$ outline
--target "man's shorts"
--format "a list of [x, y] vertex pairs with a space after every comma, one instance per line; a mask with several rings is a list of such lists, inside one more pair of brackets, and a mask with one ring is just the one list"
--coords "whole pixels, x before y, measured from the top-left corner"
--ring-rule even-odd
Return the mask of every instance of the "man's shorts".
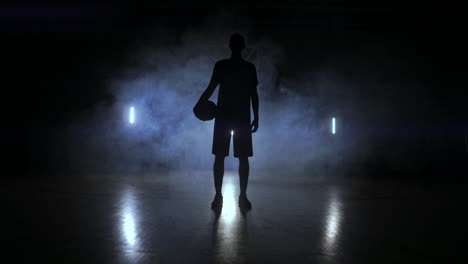
[[229, 152], [231, 135], [231, 130], [233, 133], [233, 137], [234, 157], [249, 157], [253, 156], [252, 137], [251, 128], [249, 123], [241, 124], [230, 124], [226, 122], [220, 122], [216, 119], [214, 129], [213, 141], [212, 154], [219, 156], [229, 156]]

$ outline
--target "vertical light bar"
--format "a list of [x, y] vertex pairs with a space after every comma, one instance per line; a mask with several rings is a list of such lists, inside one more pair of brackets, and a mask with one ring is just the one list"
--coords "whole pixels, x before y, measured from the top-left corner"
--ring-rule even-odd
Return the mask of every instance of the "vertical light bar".
[[336, 120], [334, 116], [332, 119], [332, 134], [336, 134]]
[[133, 105], [131, 108], [130, 106], [129, 115], [129, 120], [130, 124], [133, 124], [135, 121], [135, 111]]
[[231, 136], [235, 135], [234, 134], [234, 131], [232, 129], [231, 131]]

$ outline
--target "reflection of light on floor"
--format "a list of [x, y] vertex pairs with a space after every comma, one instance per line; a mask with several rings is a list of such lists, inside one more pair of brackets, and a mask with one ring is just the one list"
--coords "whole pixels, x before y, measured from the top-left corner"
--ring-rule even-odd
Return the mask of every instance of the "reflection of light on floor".
[[215, 247], [216, 259], [222, 263], [236, 263], [241, 261], [245, 254], [242, 253], [246, 245], [243, 227], [245, 224], [243, 219], [240, 214], [237, 202], [238, 192], [237, 194], [238, 185], [236, 184], [237, 176], [232, 173], [227, 173], [224, 178], [223, 187], [223, 207], [215, 229], [216, 235]]
[[232, 176], [227, 174], [224, 178], [223, 187], [222, 194], [223, 192], [223, 206], [220, 218], [220, 221], [226, 224], [231, 224], [236, 217], [237, 213], [236, 187], [233, 181], [234, 180]]
[[125, 252], [128, 256], [133, 257], [136, 255], [138, 247], [138, 235], [137, 228], [138, 218], [136, 204], [136, 198], [133, 189], [129, 187], [124, 191], [122, 196], [120, 200], [120, 210], [119, 214], [120, 220], [120, 230], [122, 237], [122, 241], [124, 245]]
[[134, 217], [133, 217], [132, 213], [128, 212], [127, 211], [124, 215], [123, 220], [123, 227], [122, 225], [123, 232], [127, 242], [130, 246], [134, 246], [136, 241], [136, 233]]
[[327, 211], [325, 226], [325, 232], [323, 240], [324, 242], [324, 248], [329, 251], [333, 251], [336, 245], [337, 237], [338, 239], [340, 226], [342, 216], [341, 205], [340, 201], [338, 199], [336, 192], [332, 192], [330, 198], [328, 206]]

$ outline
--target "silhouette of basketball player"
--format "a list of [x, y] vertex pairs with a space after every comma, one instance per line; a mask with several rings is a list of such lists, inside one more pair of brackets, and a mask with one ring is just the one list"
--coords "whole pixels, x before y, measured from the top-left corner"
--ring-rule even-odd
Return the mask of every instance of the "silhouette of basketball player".
[[[246, 193], [248, 183], [249, 171], [249, 157], [253, 156], [252, 138], [251, 134], [257, 131], [259, 118], [258, 112], [259, 106], [259, 102], [257, 90], [257, 78], [256, 69], [253, 64], [242, 59], [242, 51], [245, 47], [244, 37], [236, 33], [231, 36], [229, 44], [232, 53], [230, 58], [219, 61], [215, 64], [212, 76], [208, 86], [197, 103], [207, 102], [218, 85], [220, 86], [218, 96], [217, 108], [214, 129], [212, 152], [215, 156], [215, 160], [213, 169], [214, 173], [214, 182], [216, 193], [213, 201], [211, 205], [213, 209], [222, 207], [223, 198], [221, 193], [224, 170], [224, 158], [229, 155], [231, 132], [233, 135], [234, 157], [239, 158], [239, 170], [240, 186], [239, 207], [246, 209], [251, 209], [251, 204]], [[250, 102], [252, 103], [254, 118], [251, 123], [251, 117]]]

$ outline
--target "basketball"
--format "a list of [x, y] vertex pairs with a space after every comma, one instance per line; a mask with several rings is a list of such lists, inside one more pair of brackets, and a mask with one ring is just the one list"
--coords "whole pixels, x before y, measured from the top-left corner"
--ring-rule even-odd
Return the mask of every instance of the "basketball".
[[196, 105], [193, 109], [195, 116], [199, 119], [203, 121], [207, 121], [212, 120], [215, 118], [216, 112], [216, 105], [215, 103], [211, 101], [206, 101], [208, 102], [202, 102]]

